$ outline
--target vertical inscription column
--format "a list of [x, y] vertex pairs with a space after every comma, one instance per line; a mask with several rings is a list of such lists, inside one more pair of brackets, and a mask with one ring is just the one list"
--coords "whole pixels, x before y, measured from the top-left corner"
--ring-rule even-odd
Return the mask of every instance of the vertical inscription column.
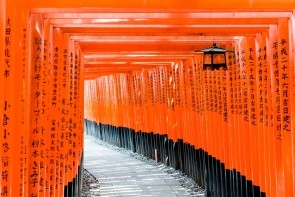
[[[77, 137], [75, 128], [74, 127], [76, 120], [74, 115], [75, 115], [76, 108], [75, 104], [74, 95], [74, 83], [76, 79], [77, 81], [77, 77], [75, 74], [75, 68], [76, 64], [75, 55], [74, 42], [73, 44], [71, 40], [69, 44], [70, 46], [68, 51], [65, 47], [64, 50], [64, 57], [63, 68], [64, 72], [63, 77], [65, 77], [64, 80], [63, 84], [67, 89], [67, 96], [63, 101], [64, 106], [67, 110], [66, 114], [69, 114], [64, 117], [67, 118], [66, 137], [64, 144], [67, 149], [68, 153], [66, 153], [65, 169], [66, 177], [66, 183], [74, 178], [77, 165], [73, 166], [73, 163], [76, 162], [75, 159], [77, 157], [75, 148], [77, 145], [76, 137]], [[69, 169], [73, 168], [72, 170], [73, 174], [69, 174]], [[67, 64], [67, 60], [68, 58], [68, 62]]]
[[[23, 130], [24, 131], [20, 137], [20, 173], [20, 196], [27, 196], [28, 192], [28, 165], [29, 153], [28, 149], [29, 141], [29, 100], [29, 88], [28, 90], [29, 83], [28, 52], [28, 31], [26, 25], [27, 24], [23, 24], [21, 34], [22, 32], [21, 49], [20, 51], [21, 55], [21, 64], [22, 68], [21, 87], [20, 95], [21, 105], [21, 123]], [[27, 22], [27, 20], [24, 21]]]
[[71, 52], [70, 57], [70, 68], [72, 63], [74, 66], [74, 73], [73, 86], [72, 90], [73, 90], [74, 112], [73, 120], [74, 120], [73, 126], [73, 130], [72, 141], [73, 139], [72, 147], [73, 151], [72, 152], [73, 161], [71, 165], [72, 165], [74, 175], [77, 174], [79, 165], [80, 165], [80, 160], [82, 156], [83, 138], [84, 138], [83, 133], [83, 127], [82, 129], [83, 123], [82, 124], [83, 116], [83, 105], [81, 105], [81, 101], [83, 100], [83, 96], [81, 94], [82, 90], [83, 91], [81, 83], [83, 85], [81, 65], [80, 52], [80, 51], [75, 48], [76, 51], [73, 51], [73, 57]]
[[49, 175], [51, 170], [50, 163], [50, 151], [51, 153], [50, 146], [51, 141], [50, 136], [51, 123], [52, 122], [48, 121], [51, 113], [50, 112], [50, 106], [51, 84], [51, 76], [50, 78], [51, 72], [52, 62], [51, 45], [50, 30], [51, 30], [48, 19], [44, 19], [44, 54], [43, 58], [44, 58], [42, 73], [42, 85], [43, 99], [42, 104], [44, 111], [43, 117], [42, 120], [44, 124], [45, 129], [44, 138], [41, 142], [43, 143], [42, 148], [43, 153], [44, 151], [45, 159], [46, 170], [45, 181], [45, 196], [50, 196], [50, 177]]
[[3, 111], [2, 120], [2, 128], [1, 137], [3, 141], [1, 143], [1, 163], [2, 167], [1, 176], [1, 196], [6, 197], [11, 195], [11, 187], [10, 183], [12, 179], [12, 170], [11, 172], [12, 160], [11, 146], [12, 138], [11, 134], [13, 131], [13, 122], [12, 122], [14, 99], [13, 90], [14, 81], [13, 76], [12, 47], [13, 42], [12, 37], [13, 31], [16, 31], [12, 27], [13, 20], [7, 12], [5, 23], [5, 35], [4, 58], [4, 70], [1, 77], [3, 81], [4, 86], [2, 91], [6, 93], [3, 96], [3, 102], [1, 105], [1, 111]]
[[[263, 62], [262, 64], [264, 54], [262, 53], [266, 50], [265, 43], [265, 38], [264, 41], [261, 34], [257, 34], [256, 37], [256, 51], [255, 49], [256, 55], [256, 85], [257, 89], [256, 92], [257, 100], [256, 98], [257, 106], [257, 114], [258, 138], [259, 142], [258, 146], [259, 154], [259, 163], [260, 183], [261, 191], [265, 191], [265, 160], [265, 136], [266, 132], [265, 132], [263, 124], [264, 120], [264, 101], [263, 80]], [[263, 40], [264, 42], [264, 48], [263, 45]]]
[[247, 57], [248, 61], [247, 77], [249, 80], [248, 90], [249, 94], [249, 98], [248, 102], [250, 130], [249, 129], [250, 134], [251, 148], [252, 149], [251, 156], [251, 160], [252, 172], [253, 174], [252, 179], [254, 187], [254, 195], [258, 195], [256, 194], [260, 191], [259, 190], [258, 186], [260, 186], [260, 179], [259, 172], [260, 174], [259, 165], [259, 159], [258, 138], [258, 128], [257, 117], [258, 117], [257, 113], [258, 111], [257, 98], [256, 91], [257, 93], [256, 72], [256, 60], [255, 37], [249, 37], [248, 40], [248, 53]]
[[[44, 97], [45, 95], [42, 82], [43, 67], [44, 59], [44, 48], [43, 29], [41, 20], [38, 19], [38, 16], [34, 16], [31, 21], [34, 24], [31, 30], [32, 37], [31, 44], [31, 80], [30, 78], [31, 88], [30, 92], [31, 94], [31, 111], [30, 134], [30, 152], [29, 185], [30, 190], [29, 195], [33, 197], [35, 196], [42, 195], [44, 191], [45, 179], [45, 165], [44, 161], [45, 153], [43, 152], [44, 142], [45, 127], [44, 126], [44, 115], [43, 117], [45, 111], [44, 106]], [[38, 27], [39, 31], [34, 27]]]
[[59, 175], [60, 171], [60, 156], [61, 148], [60, 150], [61, 127], [61, 108], [60, 104], [61, 102], [60, 98], [61, 90], [61, 77], [62, 67], [61, 69], [62, 61], [61, 33], [59, 29], [53, 29], [53, 63], [51, 79], [52, 83], [52, 89], [50, 102], [51, 114], [50, 118], [51, 136], [50, 150], [52, 150], [50, 156], [50, 163], [51, 167], [50, 178], [50, 194], [58, 196], [63, 193], [63, 188], [60, 188], [60, 179]]
[[[3, 1], [0, 1], [0, 75], [1, 73], [0, 80], [0, 90], [3, 91], [4, 89], [4, 60], [5, 42], [6, 37], [5, 34], [5, 28], [6, 14], [5, 5], [6, 1], [5, 0], [1, 0]], [[0, 147], [3, 143], [3, 133], [4, 131], [3, 126], [4, 108], [2, 107], [0, 107]], [[0, 94], [0, 104], [3, 105], [4, 101], [4, 94]], [[2, 161], [3, 155], [2, 157], [3, 151], [0, 151], [0, 158]], [[2, 166], [0, 169], [0, 174], [2, 174]], [[0, 180], [0, 185], [2, 182], [2, 177]], [[3, 166], [2, 162], [0, 162], [0, 165]], [[2, 187], [0, 190], [0, 194], [2, 193], [1, 191]]]
[[[266, 33], [262, 33], [262, 44], [261, 48], [262, 68], [262, 86], [263, 94], [262, 92], [263, 101], [263, 125], [265, 145], [264, 164], [265, 179], [265, 183], [266, 189], [265, 188], [266, 195], [271, 193], [271, 180], [275, 179], [271, 177], [271, 166], [274, 166], [274, 162], [271, 162], [270, 155], [270, 151], [272, 146], [270, 144], [270, 136], [273, 137], [272, 132], [272, 127], [270, 126], [271, 110], [271, 96], [270, 77], [269, 56], [267, 52], [267, 33], [265, 32]], [[269, 179], [266, 177], [270, 177]]]
[[288, 18], [280, 18], [278, 28], [278, 64], [280, 83], [279, 87], [280, 89], [281, 122], [281, 126], [283, 146], [283, 161], [285, 188], [285, 196], [294, 196], [293, 191], [293, 179], [290, 175], [294, 173], [292, 163], [289, 159], [293, 157], [293, 150], [292, 152], [293, 146], [292, 142], [291, 121], [291, 75], [290, 59], [289, 54], [290, 54], [289, 45], [290, 40], [289, 37], [289, 23]]
[[283, 175], [282, 152], [282, 144], [281, 121], [281, 116], [280, 93], [280, 77], [278, 49], [278, 40], [277, 27], [278, 26], [274, 25], [270, 27], [269, 34], [269, 40], [268, 49], [270, 64], [271, 101], [272, 104], [271, 109], [270, 125], [271, 127], [270, 133], [271, 147], [271, 152], [270, 156], [271, 162], [275, 164], [273, 167], [272, 172], [274, 172], [271, 180], [275, 179], [275, 182], [271, 181], [272, 189], [272, 193], [275, 192], [279, 196], [285, 196], [284, 191], [284, 179]]
[[[241, 142], [246, 138], [244, 138], [243, 123], [244, 119], [243, 118], [243, 111], [242, 88], [242, 80], [241, 74], [240, 72], [243, 67], [241, 66], [243, 65], [245, 60], [244, 57], [244, 53], [241, 49], [241, 41], [238, 42], [240, 43], [236, 43], [235, 48], [235, 56], [233, 66], [233, 93], [234, 101], [233, 99], [234, 105], [234, 110], [233, 108], [234, 114], [234, 118], [233, 116], [234, 124], [232, 128], [231, 126], [230, 133], [230, 139], [231, 139], [230, 143], [233, 148], [232, 147], [232, 152], [231, 157], [233, 157], [231, 160], [232, 167], [235, 168], [236, 166], [237, 160], [241, 161], [240, 164], [240, 170], [243, 176], [246, 176], [246, 159], [244, 153], [244, 143]], [[236, 136], [236, 130], [240, 131], [238, 137], [234, 137]], [[237, 143], [233, 143], [235, 139], [237, 139]]]
[[69, 123], [71, 120], [71, 114], [69, 114], [68, 105], [68, 98], [69, 94], [68, 89], [68, 58], [69, 60], [68, 53], [68, 36], [62, 33], [61, 51], [59, 49], [60, 66], [59, 64], [60, 70], [60, 98], [59, 102], [60, 110], [60, 131], [59, 146], [60, 152], [59, 150], [58, 157], [60, 162], [59, 165], [59, 185], [62, 191], [68, 183], [72, 181], [72, 175], [71, 173], [72, 167], [70, 164], [72, 160], [72, 153], [71, 149], [72, 143], [72, 131], [69, 127]]
[[[247, 39], [248, 38], [244, 37], [241, 44], [240, 59], [241, 64], [240, 73], [240, 77], [239, 82], [241, 86], [241, 100], [243, 116], [243, 121], [241, 125], [242, 134], [242, 138], [240, 139], [242, 144], [241, 150], [244, 157], [245, 164], [244, 165], [245, 169], [246, 179], [251, 180], [252, 180], [252, 171], [251, 164], [252, 166], [251, 157], [251, 143], [250, 126], [249, 121], [250, 123], [249, 104], [249, 84], [250, 82], [248, 76], [249, 78], [249, 66], [250, 52], [247, 43]], [[249, 184], [248, 195], [252, 195], [252, 188], [251, 184]]]
[[[56, 142], [57, 135], [58, 129], [57, 116], [50, 115], [50, 151], [49, 155], [50, 165], [50, 170], [49, 174], [50, 178], [50, 196], [54, 196], [56, 191], [55, 184], [55, 180], [56, 174], [55, 176], [56, 169], [55, 162]], [[59, 48], [55, 46], [53, 49], [53, 54], [52, 52], [53, 58], [53, 65], [51, 71], [51, 97], [50, 102], [51, 114], [56, 114], [57, 112], [57, 87], [58, 87], [57, 83], [58, 79], [57, 80], [58, 74], [58, 54]]]

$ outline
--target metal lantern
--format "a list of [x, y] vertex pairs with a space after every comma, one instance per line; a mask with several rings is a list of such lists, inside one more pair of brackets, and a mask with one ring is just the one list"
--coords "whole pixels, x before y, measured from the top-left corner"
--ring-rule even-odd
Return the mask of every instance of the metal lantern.
[[216, 43], [213, 43], [213, 46], [210, 48], [203, 49], [195, 52], [202, 52], [204, 53], [203, 64], [203, 70], [209, 69], [212, 70], [222, 68], [227, 69], [226, 58], [226, 52], [233, 52], [217, 46]]

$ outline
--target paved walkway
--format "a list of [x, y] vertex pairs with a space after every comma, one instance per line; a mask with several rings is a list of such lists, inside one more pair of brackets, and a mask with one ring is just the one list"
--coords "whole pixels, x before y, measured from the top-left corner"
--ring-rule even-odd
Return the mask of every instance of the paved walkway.
[[161, 170], [161, 166], [155, 166], [129, 156], [128, 154], [113, 150], [94, 142], [91, 137], [85, 136], [85, 149], [84, 166], [91, 174], [97, 178], [100, 184], [100, 196], [115, 196], [119, 197], [136, 196], [147, 196], [160, 197], [191, 196], [187, 191], [175, 178]]

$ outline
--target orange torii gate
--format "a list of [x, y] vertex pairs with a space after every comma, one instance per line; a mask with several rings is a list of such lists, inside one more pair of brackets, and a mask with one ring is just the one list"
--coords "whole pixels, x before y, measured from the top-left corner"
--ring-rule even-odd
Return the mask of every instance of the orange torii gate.
[[[121, 140], [127, 140], [137, 151], [154, 158], [153, 149], [159, 149], [163, 158], [167, 157], [171, 165], [184, 171], [192, 177], [211, 194], [219, 196], [295, 196], [294, 125], [295, 100], [294, 61], [294, 13], [295, 3], [291, 0], [213, 1], [203, 0], [186, 3], [178, 0], [158, 1], [109, 1], [1, 0], [0, 5], [0, 78], [1, 152], [0, 174], [1, 196], [79, 196], [83, 150], [83, 112], [88, 126], [96, 124], [95, 136], [99, 132], [119, 134]], [[202, 55], [193, 52], [210, 46], [213, 41], [236, 52], [227, 54], [228, 70], [202, 71], [203, 60]]]

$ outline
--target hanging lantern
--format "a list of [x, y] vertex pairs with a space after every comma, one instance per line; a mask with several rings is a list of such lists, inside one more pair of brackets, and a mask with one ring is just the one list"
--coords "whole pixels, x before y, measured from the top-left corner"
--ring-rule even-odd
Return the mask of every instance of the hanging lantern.
[[203, 64], [203, 70], [209, 69], [212, 70], [222, 68], [227, 69], [226, 58], [226, 52], [233, 52], [217, 46], [215, 42], [214, 42], [212, 47], [210, 48], [203, 49], [195, 52], [202, 52], [204, 53]]

